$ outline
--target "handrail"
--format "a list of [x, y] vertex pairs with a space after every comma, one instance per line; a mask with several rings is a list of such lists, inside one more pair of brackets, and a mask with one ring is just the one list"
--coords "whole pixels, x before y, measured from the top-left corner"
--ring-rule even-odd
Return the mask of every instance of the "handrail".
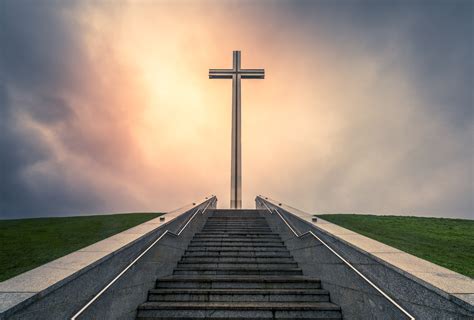
[[[296, 237], [300, 239], [304, 236], [308, 235], [312, 236], [320, 242], [349, 267], [364, 280], [371, 286], [375, 289], [385, 298], [404, 314], [411, 320], [415, 320], [415, 317], [412, 315], [401, 306], [386, 293], [380, 288], [365, 276], [356, 268], [319, 237], [311, 231], [308, 231], [299, 235], [287, 220], [282, 215], [278, 210], [279, 209], [274, 209], [274, 210]], [[265, 206], [268, 211], [272, 214], [272, 210], [268, 207], [264, 200], [260, 198], [261, 203]]]
[[[167, 234], [169, 234], [177, 237], [184, 231], [189, 224], [194, 218], [201, 209], [197, 208], [194, 212], [192, 216], [182, 228], [176, 233], [173, 232], [168, 229], [166, 230], [154, 241], [138, 256], [130, 263], [113, 279], [101, 290], [85, 305], [76, 313], [69, 320], [75, 320], [91, 305], [106, 291], [117, 281], [144, 255], [154, 246]], [[206, 207], [201, 211], [203, 215], [211, 203], [216, 203], [214, 202], [218, 199], [214, 196], [208, 200]]]

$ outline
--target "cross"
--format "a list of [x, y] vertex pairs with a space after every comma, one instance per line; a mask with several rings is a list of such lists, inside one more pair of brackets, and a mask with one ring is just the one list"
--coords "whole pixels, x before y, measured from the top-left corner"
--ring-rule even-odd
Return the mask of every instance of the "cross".
[[239, 209], [242, 207], [241, 188], [241, 181], [242, 177], [241, 168], [241, 79], [264, 79], [264, 69], [241, 69], [241, 51], [233, 51], [233, 69], [209, 69], [209, 79], [232, 79], [232, 132], [231, 167], [231, 194], [230, 207], [233, 209]]

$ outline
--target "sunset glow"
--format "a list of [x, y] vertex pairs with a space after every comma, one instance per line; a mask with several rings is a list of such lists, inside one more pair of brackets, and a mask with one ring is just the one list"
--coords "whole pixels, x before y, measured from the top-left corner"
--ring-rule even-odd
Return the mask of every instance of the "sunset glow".
[[[15, 135], [34, 138], [22, 148], [38, 150], [38, 156], [18, 169], [24, 192], [32, 194], [33, 201], [67, 199], [56, 206], [37, 206], [42, 212], [30, 212], [32, 207], [16, 205], [13, 196], [6, 195], [0, 214], [6, 216], [86, 214], [96, 212], [168, 210], [212, 193], [217, 193], [220, 207], [228, 207], [230, 179], [231, 81], [209, 81], [208, 68], [231, 68], [233, 50], [241, 50], [243, 68], [265, 68], [265, 81], [244, 80], [242, 84], [243, 207], [253, 207], [256, 194], [267, 194], [311, 212], [361, 212], [469, 217], [472, 212], [473, 176], [473, 143], [472, 98], [466, 89], [472, 82], [472, 50], [454, 41], [452, 35], [469, 28], [472, 35], [472, 20], [447, 21], [442, 3], [413, 11], [409, 5], [400, 5], [395, 17], [381, 23], [378, 16], [391, 10], [381, 5], [371, 7], [375, 15], [366, 17], [349, 3], [302, 2], [300, 6], [281, 1], [159, 1], [79, 2], [68, 5], [51, 2], [31, 6], [26, 2], [6, 1], [4, 32], [17, 32], [33, 62], [16, 71], [33, 73], [31, 83], [15, 78], [6, 80], [1, 92], [9, 106], [8, 124]], [[439, 27], [427, 23], [428, 28], [453, 28], [438, 34], [441, 39], [452, 41], [441, 65], [434, 51], [431, 62], [419, 62], [415, 35], [423, 36], [424, 20], [441, 20]], [[24, 14], [24, 26], [12, 21], [13, 13]], [[29, 38], [44, 39], [45, 43], [34, 47]], [[432, 77], [424, 71], [434, 67], [440, 68]], [[373, 20], [381, 25], [377, 28], [371, 26]], [[436, 81], [442, 75], [442, 83]]]

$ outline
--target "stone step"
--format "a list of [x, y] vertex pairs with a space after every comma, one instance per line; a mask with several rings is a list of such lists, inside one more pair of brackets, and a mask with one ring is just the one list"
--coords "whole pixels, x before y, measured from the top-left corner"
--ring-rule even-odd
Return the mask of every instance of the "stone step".
[[271, 232], [270, 228], [250, 227], [245, 227], [247, 228], [241, 227], [237, 227], [233, 228], [229, 227], [228, 228], [220, 227], [204, 227], [201, 232], [207, 232], [212, 231], [217, 232], [215, 231], [226, 232], [245, 232], [249, 231], [256, 232]]
[[248, 235], [253, 236], [259, 235], [266, 236], [272, 231], [267, 231], [252, 229], [247, 230], [243, 229], [203, 229], [200, 233], [199, 235], [205, 234], [206, 235], [213, 235], [217, 234], [224, 235], [239, 235], [244, 236]]
[[263, 222], [255, 221], [248, 221], [244, 222], [208, 222], [203, 226], [210, 226], [215, 227], [213, 226], [222, 227], [240, 227], [238, 226], [245, 227], [269, 227], [269, 226], [266, 222], [262, 221]]
[[259, 219], [261, 220], [256, 219], [252, 220], [243, 220], [239, 221], [225, 220], [216, 220], [210, 219], [206, 221], [206, 224], [247, 224], [256, 223], [264, 225], [268, 225], [267, 221], [264, 219]]
[[319, 279], [305, 277], [303, 276], [285, 276], [287, 277], [277, 276], [221, 276], [174, 276], [158, 279], [156, 283], [156, 288], [186, 288], [215, 289], [321, 289], [321, 283]]
[[192, 241], [189, 243], [210, 243], [214, 242], [225, 243], [272, 243], [278, 243], [283, 244], [283, 241], [280, 239], [274, 239], [276, 238], [268, 239], [257, 239], [235, 238], [200, 238], [194, 237]]
[[233, 241], [233, 242], [237, 241], [252, 242], [252, 241], [257, 242], [282, 242], [281, 238], [273, 237], [269, 238], [255, 237], [247, 237], [237, 236], [239, 237], [225, 236], [220, 237], [218, 236], [196, 236], [192, 239], [195, 241]]
[[242, 241], [236, 240], [238, 241], [218, 240], [220, 241], [212, 240], [207, 241], [205, 240], [202, 241], [192, 240], [189, 245], [194, 247], [197, 246], [228, 247], [279, 247], [283, 246], [284, 248], [284, 243], [281, 241]]
[[230, 229], [240, 229], [238, 228], [247, 229], [253, 228], [258, 229], [269, 229], [271, 228], [267, 225], [246, 224], [231, 224], [233, 225], [225, 224], [207, 224], [202, 228], [207, 229], [213, 228]]
[[210, 233], [212, 234], [206, 233], [200, 233], [202, 232], [194, 234], [196, 235], [193, 237], [197, 239], [202, 238], [232, 238], [253, 239], [281, 239], [281, 237], [277, 234], [270, 233], [268, 234], [243, 234], [237, 233], [233, 234], [228, 232], [218, 234]]
[[209, 215], [209, 219], [253, 219], [264, 219], [266, 218], [259, 213], [253, 214], [246, 215], [248, 214], [237, 215], [219, 214], [215, 214], [215, 213]]
[[210, 247], [206, 246], [189, 246], [187, 251], [195, 251], [193, 252], [200, 251], [198, 252], [205, 251], [211, 251], [218, 252], [225, 251], [244, 252], [249, 251], [272, 252], [288, 252], [287, 248], [283, 246], [279, 247], [275, 247], [261, 246], [258, 247], [254, 246], [214, 246]]
[[218, 302], [281, 302], [329, 302], [329, 295], [326, 290], [318, 289], [230, 289], [154, 289], [149, 291], [148, 301], [185, 301]]
[[229, 230], [238, 229], [268, 229], [266, 230], [271, 229], [269, 226], [262, 226], [251, 224], [253, 225], [205, 225], [203, 228], [203, 230], [208, 229], [225, 229]]
[[233, 218], [213, 217], [209, 217], [206, 223], [254, 223], [252, 222], [260, 223], [267, 223], [266, 219], [262, 217], [245, 217]]
[[269, 228], [269, 225], [265, 223], [247, 222], [249, 223], [241, 223], [237, 224], [231, 223], [233, 224], [225, 223], [221, 223], [217, 224], [213, 223], [207, 223], [203, 226], [206, 227], [223, 227], [221, 228], [228, 227], [245, 227], [264, 228]]
[[247, 216], [247, 217], [242, 216], [238, 217], [227, 217], [211, 216], [207, 219], [206, 223], [221, 222], [225, 223], [227, 222], [244, 223], [251, 222], [268, 223], [265, 217], [259, 216], [255, 216], [251, 217]]
[[262, 234], [267, 235], [265, 234], [271, 231], [258, 230], [256, 229], [247, 229], [249, 230], [241, 229], [204, 229], [200, 232], [204, 233], [208, 233], [206, 234], [220, 232], [224, 234], [228, 234], [237, 233], [254, 235], [258, 234]]
[[225, 220], [213, 220], [211, 219], [207, 221], [206, 222], [207, 225], [212, 224], [226, 225], [235, 224], [241, 224], [246, 225], [255, 224], [264, 225], [268, 225], [267, 221], [263, 219], [261, 220], [243, 220], [239, 221]]
[[250, 257], [279, 257], [283, 256], [290, 257], [292, 256], [288, 250], [284, 251], [274, 251], [276, 252], [268, 251], [231, 251], [233, 250], [227, 251], [215, 251], [209, 250], [211, 251], [185, 251], [184, 257], [244, 257], [242, 258]]
[[236, 243], [230, 243], [215, 242], [206, 244], [201, 243], [189, 244], [188, 249], [205, 248], [211, 249], [212, 248], [218, 248], [222, 249], [231, 248], [237, 248], [237, 250], [244, 249], [249, 249], [253, 248], [258, 249], [258, 248], [277, 249], [287, 249], [283, 244], [275, 243], [248, 243], [244, 242]]
[[239, 222], [246, 221], [262, 221], [266, 222], [266, 220], [264, 217], [260, 216], [237, 216], [231, 217], [217, 216], [213, 215], [215, 216], [210, 216], [207, 221], [208, 222], [220, 221], [224, 222], [229, 221], [235, 221]]
[[191, 241], [188, 247], [208, 246], [212, 247], [216, 246], [223, 247], [233, 247], [237, 246], [250, 247], [285, 247], [281, 241], [279, 242], [256, 242], [250, 241], [252, 242], [238, 241]]
[[206, 224], [204, 225], [211, 226], [215, 226], [213, 225], [222, 226], [235, 226], [233, 225], [242, 226], [268, 226], [268, 224], [264, 221], [247, 221], [243, 222], [229, 221], [223, 222], [225, 221], [214, 221], [212, 222], [206, 222]]
[[203, 256], [183, 256], [181, 260], [183, 262], [193, 262], [216, 263], [275, 263], [290, 262], [294, 262], [293, 257], [289, 256], [284, 256], [262, 257], [245, 257], [238, 255], [231, 256], [229, 257], [216, 255], [210, 256], [201, 255]]
[[197, 235], [209, 235], [230, 236], [260, 236], [265, 237], [271, 235], [275, 236], [277, 235], [272, 232], [251, 232], [231, 231], [226, 232], [224, 231], [209, 231], [205, 232], [201, 232], [196, 234]]
[[269, 226], [267, 222], [264, 220], [247, 220], [245, 221], [207, 221], [205, 225], [210, 225], [227, 226], [231, 226], [235, 225], [240, 226], [240, 225], [245, 226]]
[[206, 222], [207, 225], [211, 224], [228, 225], [236, 224], [249, 225], [255, 224], [268, 226], [268, 222], [264, 219], [252, 219], [232, 220], [222, 220], [209, 218]]
[[179, 267], [173, 270], [173, 274], [176, 275], [277, 275], [281, 276], [290, 275], [302, 275], [302, 272], [300, 268], [287, 268], [267, 266], [257, 267], [245, 266], [247, 267], [234, 266], [230, 267]]
[[228, 268], [232, 267], [249, 268], [264, 268], [270, 266], [276, 268], [297, 268], [298, 264], [294, 261], [286, 262], [279, 261], [265, 262], [244, 262], [240, 261], [228, 262], [209, 262], [200, 260], [202, 261], [182, 261], [178, 262], [178, 268], [194, 268], [192, 267], [201, 268]]
[[220, 319], [224, 320], [241, 319], [297, 319], [301, 320], [312, 319], [341, 319], [341, 315], [340, 308], [336, 305], [329, 302], [311, 302], [293, 303], [267, 302], [259, 302], [255, 303], [247, 302], [234, 302], [230, 303], [224, 302], [146, 302], [139, 306], [138, 310], [137, 319]]

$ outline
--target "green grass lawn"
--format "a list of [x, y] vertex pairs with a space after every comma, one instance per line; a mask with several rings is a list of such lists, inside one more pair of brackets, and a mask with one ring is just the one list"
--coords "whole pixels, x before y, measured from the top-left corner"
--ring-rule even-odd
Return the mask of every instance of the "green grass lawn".
[[129, 214], [100, 215], [77, 217], [45, 218], [10, 220], [0, 220], [0, 281], [2, 281], [89, 245], [144, 222], [161, 215], [161, 213], [133, 213]]
[[386, 216], [343, 214], [332, 214], [328, 215], [316, 215], [323, 219], [331, 222], [381, 242], [439, 265], [468, 276], [474, 279], [474, 220], [396, 216]]

